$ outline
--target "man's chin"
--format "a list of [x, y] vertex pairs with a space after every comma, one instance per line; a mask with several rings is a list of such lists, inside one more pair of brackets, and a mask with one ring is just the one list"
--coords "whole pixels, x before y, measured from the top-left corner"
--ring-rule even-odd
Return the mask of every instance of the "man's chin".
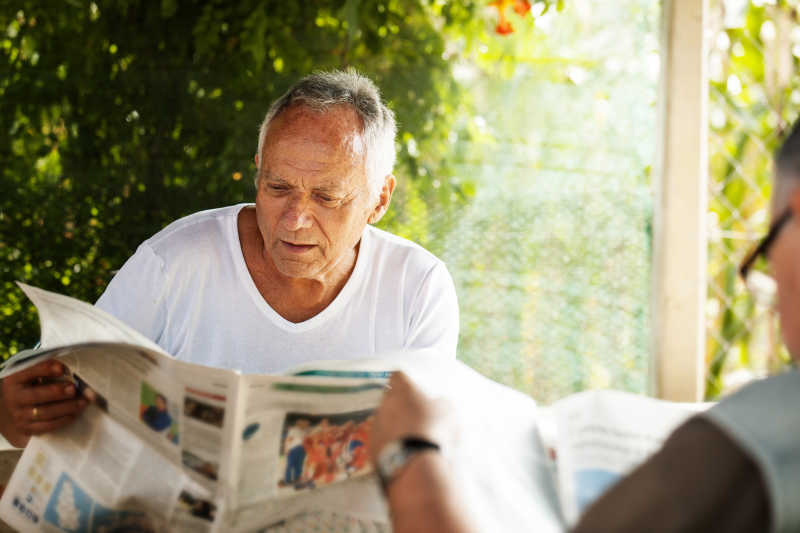
[[312, 279], [317, 270], [313, 265], [308, 263], [295, 261], [275, 261], [275, 265], [279, 273], [284, 276], [289, 278], [304, 279]]

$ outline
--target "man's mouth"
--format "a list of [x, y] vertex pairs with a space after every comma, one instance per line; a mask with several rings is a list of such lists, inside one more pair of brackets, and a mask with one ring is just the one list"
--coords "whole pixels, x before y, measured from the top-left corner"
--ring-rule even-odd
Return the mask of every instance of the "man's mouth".
[[281, 243], [285, 249], [291, 252], [297, 253], [301, 253], [310, 250], [316, 246], [313, 244], [286, 241], [281, 239]]

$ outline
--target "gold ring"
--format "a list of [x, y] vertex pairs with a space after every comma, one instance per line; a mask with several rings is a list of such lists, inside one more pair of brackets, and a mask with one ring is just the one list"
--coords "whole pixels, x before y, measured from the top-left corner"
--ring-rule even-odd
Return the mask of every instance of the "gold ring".
[[32, 418], [35, 419], [37, 418], [38, 414], [38, 409], [37, 407], [33, 407], [32, 412]]

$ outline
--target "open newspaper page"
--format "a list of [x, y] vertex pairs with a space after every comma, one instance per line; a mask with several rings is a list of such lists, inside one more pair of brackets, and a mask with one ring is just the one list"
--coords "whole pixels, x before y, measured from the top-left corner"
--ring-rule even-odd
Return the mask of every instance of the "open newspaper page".
[[[84, 389], [95, 405], [134, 433], [149, 446], [169, 458], [177, 465], [184, 465], [206, 474], [197, 476], [198, 480], [215, 492], [232, 467], [229, 454], [238, 399], [238, 376], [233, 372], [210, 369], [174, 360], [155, 352], [131, 345], [108, 343], [88, 343], [44, 351], [68, 366], [71, 378], [79, 390]], [[202, 467], [198, 467], [198, 457], [203, 458]], [[17, 370], [11, 367], [3, 372]]]
[[85, 302], [18, 282], [19, 286], [37, 308], [41, 330], [41, 347], [50, 348], [88, 342], [101, 342], [105, 341], [131, 344], [167, 355], [157, 344], [114, 317]]
[[31, 439], [0, 502], [2, 518], [10, 525], [22, 531], [136, 531], [140, 532], [175, 531], [207, 531], [218, 509], [212, 493], [197, 484], [178, 466], [150, 447], [136, 435], [94, 406], [90, 406], [83, 417], [68, 428], [42, 438]]
[[284, 517], [312, 510], [328, 510], [358, 521], [363, 528], [372, 523], [388, 524], [388, 515], [369, 462], [368, 450], [370, 429], [374, 411], [385, 389], [386, 371], [330, 372], [317, 369], [300, 376], [273, 376], [249, 375], [242, 378], [246, 406], [237, 435], [241, 436], [237, 452], [239, 471], [236, 494], [237, 512], [230, 525], [241, 531], [251, 531], [279, 521]]
[[[150, 448], [179, 468], [183, 467], [217, 499], [223, 498], [233, 465], [230, 452], [239, 398], [239, 375], [229, 370], [209, 368], [176, 360], [140, 334], [101, 310], [75, 299], [27, 286], [22, 287], [37, 307], [40, 316], [43, 349], [38, 357], [9, 361], [1, 375], [20, 370], [39, 361], [41, 357], [56, 358], [67, 366], [72, 380], [79, 390], [89, 389], [95, 405], [132, 432]], [[161, 495], [153, 491], [144, 491], [154, 498], [155, 505]]]
[[[466, 503], [464, 510], [479, 531], [528, 532], [533, 530], [543, 533], [564, 531], [564, 523], [558, 501], [552, 460], [548, 457], [540, 432], [541, 410], [530, 397], [485, 378], [462, 363], [456, 362], [434, 380], [426, 382], [426, 388], [432, 396], [438, 391], [457, 416], [457, 428], [449, 452], [457, 485], [464, 495]], [[421, 379], [414, 369], [408, 369], [413, 379]]]
[[[447, 432], [452, 438], [442, 443], [442, 454], [449, 464], [454, 486], [463, 502], [463, 512], [478, 531], [495, 531], [507, 533], [536, 531], [542, 533], [563, 532], [565, 528], [557, 493], [554, 464], [547, 452], [540, 431], [544, 413], [530, 397], [486, 378], [461, 362], [446, 359], [436, 352], [421, 350], [399, 353], [383, 361], [407, 373], [439, 407], [447, 412], [452, 425]], [[336, 369], [341, 372], [376, 369], [363, 361], [338, 362]], [[309, 375], [307, 369], [297, 372]]]
[[672, 431], [693, 414], [706, 408], [711, 404], [674, 403], [612, 390], [578, 392], [547, 407], [549, 424], [545, 439], [555, 452], [557, 465], [559, 494], [566, 520], [571, 525], [575, 523], [583, 510], [616, 481], [642, 463], [660, 447]]
[[[76, 531], [101, 531], [110, 524], [136, 525], [146, 531], [261, 531], [269, 526], [290, 523], [292, 518], [306, 512], [300, 521], [357, 525], [364, 531], [379, 531], [389, 523], [375, 480], [368, 476], [367, 456], [362, 457], [363, 433], [352, 432], [348, 438], [343, 435], [353, 419], [367, 421], [376, 402], [355, 394], [337, 401], [323, 404], [301, 397], [252, 413], [242, 431], [234, 432], [253, 447], [242, 455], [247, 458], [242, 488], [254, 489], [246, 483], [260, 484], [239, 509], [216, 461], [196, 455], [199, 447], [179, 447], [180, 455], [133, 431], [93, 404], [76, 423], [58, 432], [31, 440], [0, 503], [0, 516], [9, 523], [26, 531], [49, 531], [47, 524]], [[286, 486], [285, 477], [296, 466], [286, 462], [289, 429], [297, 425], [298, 416], [321, 417], [308, 436], [321, 447], [321, 464], [303, 461], [305, 487]], [[283, 393], [285, 388], [321, 386], [306, 379], [259, 376], [265, 388]], [[82, 508], [82, 522], [64, 522], [49, 510], [60, 501]], [[191, 410], [198, 423], [215, 425], [219, 419], [195, 406]], [[274, 452], [265, 457], [260, 448], [274, 442]], [[230, 464], [236, 464], [235, 455], [221, 455]], [[320, 488], [314, 488], [314, 474], [319, 475]], [[187, 426], [192, 423], [185, 415], [179, 424]], [[255, 395], [260, 400], [268, 395], [259, 390]], [[362, 384], [344, 384], [348, 388], [362, 388]], [[178, 431], [179, 439], [190, 429]], [[65, 524], [79, 523], [77, 530]], [[364, 388], [375, 394], [375, 387]], [[301, 421], [300, 428], [310, 429]], [[66, 496], [61, 492], [66, 483]], [[292, 392], [303, 395], [302, 389]]]

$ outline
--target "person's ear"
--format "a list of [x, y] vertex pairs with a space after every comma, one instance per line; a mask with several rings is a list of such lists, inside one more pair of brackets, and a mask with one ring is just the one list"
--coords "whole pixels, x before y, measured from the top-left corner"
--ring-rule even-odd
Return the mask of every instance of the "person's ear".
[[796, 188], [790, 195], [789, 202], [789, 206], [792, 211], [794, 216], [796, 220], [800, 220], [800, 188]]
[[368, 219], [368, 223], [372, 224], [378, 222], [383, 216], [388, 209], [396, 183], [395, 177], [391, 174], [386, 176], [386, 177], [382, 186], [378, 200]]
[[257, 153], [255, 153], [254, 158], [255, 164], [258, 169], [259, 163], [259, 154]]

